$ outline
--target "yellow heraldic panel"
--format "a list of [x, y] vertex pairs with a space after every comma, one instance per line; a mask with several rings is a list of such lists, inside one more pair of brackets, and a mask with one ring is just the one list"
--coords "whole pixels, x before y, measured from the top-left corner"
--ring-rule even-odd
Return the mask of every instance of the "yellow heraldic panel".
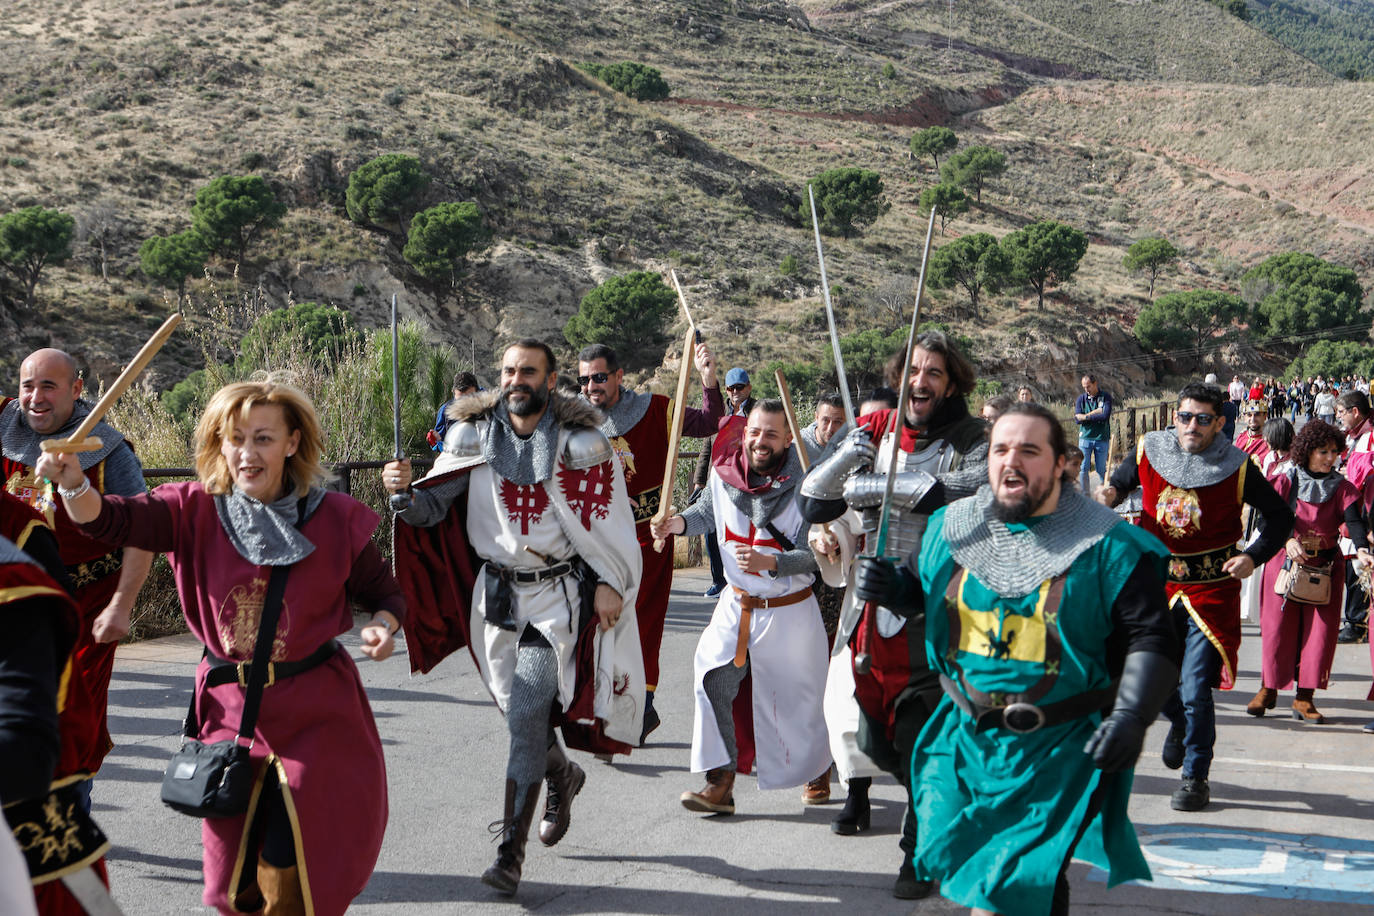
[[999, 601], [991, 610], [981, 611], [970, 608], [964, 598], [970, 577], [965, 576], [960, 584], [958, 604], [960, 626], [958, 651], [986, 657], [1043, 664], [1046, 658], [1046, 631], [1045, 606], [1053, 579], [1046, 579], [1036, 593], [1034, 611], [1029, 617], [1007, 608]]

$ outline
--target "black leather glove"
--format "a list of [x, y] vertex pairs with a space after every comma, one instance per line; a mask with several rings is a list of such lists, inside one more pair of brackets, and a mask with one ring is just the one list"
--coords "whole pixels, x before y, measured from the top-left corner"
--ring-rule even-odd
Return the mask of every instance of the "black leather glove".
[[1178, 684], [1180, 670], [1169, 658], [1159, 653], [1140, 651], [1127, 654], [1112, 713], [1099, 726], [1083, 749], [1093, 757], [1094, 765], [1108, 773], [1133, 767], [1141, 751], [1146, 730], [1157, 717], [1170, 694]]
[[854, 585], [855, 596], [861, 601], [872, 601], [904, 616], [920, 610], [919, 587], [909, 572], [903, 567], [897, 567], [892, 560], [863, 557], [856, 562]]

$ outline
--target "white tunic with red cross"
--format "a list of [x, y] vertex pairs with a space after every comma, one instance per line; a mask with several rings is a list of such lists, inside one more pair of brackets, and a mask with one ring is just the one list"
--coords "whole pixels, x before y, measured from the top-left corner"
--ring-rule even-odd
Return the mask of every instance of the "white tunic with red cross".
[[[829, 766], [830, 758], [822, 706], [829, 652], [816, 598], [810, 594], [802, 601], [773, 609], [753, 608], [749, 626], [748, 655], [752, 685], [753, 738], [760, 789], [778, 789], [805, 784]], [[696, 706], [690, 768], [696, 773], [729, 765], [729, 756], [702, 681], [706, 672], [734, 662], [741, 617], [739, 588], [756, 597], [783, 597], [811, 587], [813, 573], [780, 577], [743, 571], [734, 557], [736, 544], [751, 544], [757, 552], [779, 554], [785, 550], [766, 526], [760, 530], [729, 500], [728, 487], [713, 469], [710, 480], [715, 530], [728, 587], [722, 594], [699, 641], [694, 660]], [[796, 501], [788, 498], [771, 524], [789, 538], [804, 528]]]

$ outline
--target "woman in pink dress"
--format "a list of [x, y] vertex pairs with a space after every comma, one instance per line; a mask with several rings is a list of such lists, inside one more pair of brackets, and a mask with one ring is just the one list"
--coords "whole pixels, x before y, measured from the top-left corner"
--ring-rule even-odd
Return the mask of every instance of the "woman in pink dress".
[[[1334, 468], [1346, 444], [1344, 434], [1334, 426], [1315, 419], [1307, 423], [1296, 435], [1291, 450], [1292, 469], [1271, 479], [1276, 491], [1293, 506], [1297, 517], [1283, 552], [1271, 559], [1264, 569], [1261, 595], [1262, 687], [1246, 707], [1249, 715], [1262, 716], [1276, 705], [1278, 690], [1297, 689], [1291, 712], [1295, 719], [1316, 725], [1325, 721], [1313, 702], [1314, 690], [1327, 688], [1344, 598], [1345, 567], [1338, 543], [1343, 523], [1356, 543], [1366, 543], [1359, 491]], [[1285, 563], [1330, 567], [1330, 599], [1320, 606], [1299, 602], [1274, 593], [1274, 584]], [[1371, 563], [1369, 549], [1361, 547], [1356, 562]]]
[[233, 666], [252, 657], [271, 566], [289, 566], [252, 753], [256, 779], [247, 814], [203, 821], [204, 902], [223, 913], [342, 914], [368, 881], [377, 859], [387, 819], [386, 777], [381, 744], [357, 667], [335, 638], [353, 629], [352, 601], [375, 613], [361, 631], [362, 653], [378, 661], [391, 654], [405, 607], [399, 588], [371, 538], [379, 517], [358, 500], [319, 487], [328, 474], [320, 463], [323, 443], [313, 405], [295, 388], [268, 381], [230, 384], [213, 395], [196, 429], [196, 482], [165, 484], [138, 498], [103, 497], [88, 487], [73, 457], [57, 454], [42, 457], [37, 472], [56, 482], [72, 518], [99, 540], [167, 553], [190, 630], [208, 649], [196, 672], [194, 708], [200, 741], [209, 743], [236, 737], [245, 695]]

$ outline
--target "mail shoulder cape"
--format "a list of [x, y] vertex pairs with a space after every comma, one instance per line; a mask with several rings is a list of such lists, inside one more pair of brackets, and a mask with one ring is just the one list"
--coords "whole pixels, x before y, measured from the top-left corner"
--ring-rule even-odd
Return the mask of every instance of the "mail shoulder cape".
[[[941, 881], [941, 894], [966, 905], [1020, 913], [1048, 913], [1055, 876], [1069, 854], [1109, 870], [1109, 884], [1150, 876], [1126, 813], [1132, 772], [1105, 776], [1082, 749], [1102, 718], [1097, 712], [1025, 735], [997, 728], [976, 732], [973, 720], [945, 696], [916, 743], [926, 751], [914, 757], [912, 775], [921, 830], [915, 860], [920, 876]], [[1149, 558], [1162, 576], [1167, 554], [1156, 539], [1123, 521], [1111, 526], [1075, 555], [1065, 571], [1058, 607], [1049, 607], [1050, 581], [1019, 599], [999, 595], [967, 570], [953, 600], [945, 595], [959, 567], [945, 537], [948, 508], [934, 513], [923, 541], [919, 567], [927, 608], [927, 657], [932, 667], [985, 693], [1018, 693], [1054, 674], [1051, 688], [1036, 702], [1041, 706], [1111, 685], [1105, 646], [1113, 625], [1112, 605], [1141, 558]], [[1091, 818], [1076, 848], [1072, 844], [1088, 814], [1089, 797], [1102, 786], [1101, 812]], [[1011, 540], [1036, 537], [1036, 523], [1009, 525]]]
[[[557, 427], [556, 447], [550, 450], [547, 475], [535, 478], [577, 555], [623, 598], [623, 610], [615, 628], [599, 632], [594, 622], [579, 635], [576, 657], [578, 672], [575, 694], [564, 714], [564, 735], [572, 747], [623, 752], [638, 741], [642, 718], [643, 664], [634, 609], [643, 567], [622, 470], [613, 456], [588, 468], [572, 468], [566, 460], [569, 437], [580, 430], [598, 430], [602, 414], [578, 399], [554, 394], [549, 408]], [[474, 663], [482, 671], [472, 617], [474, 588], [484, 562], [480, 547], [468, 537], [466, 492], [462, 493], [439, 522], [424, 528], [396, 520], [396, 575], [407, 601], [406, 635], [412, 670], [427, 673], [456, 650], [466, 647]], [[484, 444], [482, 453], [456, 460], [446, 454], [434, 473], [415, 484], [417, 490], [448, 488], [484, 467], [501, 477], [500, 468], [486, 451], [492, 424], [502, 422], [498, 417], [499, 391], [487, 397], [468, 397], [455, 403], [466, 411], [449, 411], [455, 422], [477, 424]], [[542, 457], [533, 466], [544, 467]]]

